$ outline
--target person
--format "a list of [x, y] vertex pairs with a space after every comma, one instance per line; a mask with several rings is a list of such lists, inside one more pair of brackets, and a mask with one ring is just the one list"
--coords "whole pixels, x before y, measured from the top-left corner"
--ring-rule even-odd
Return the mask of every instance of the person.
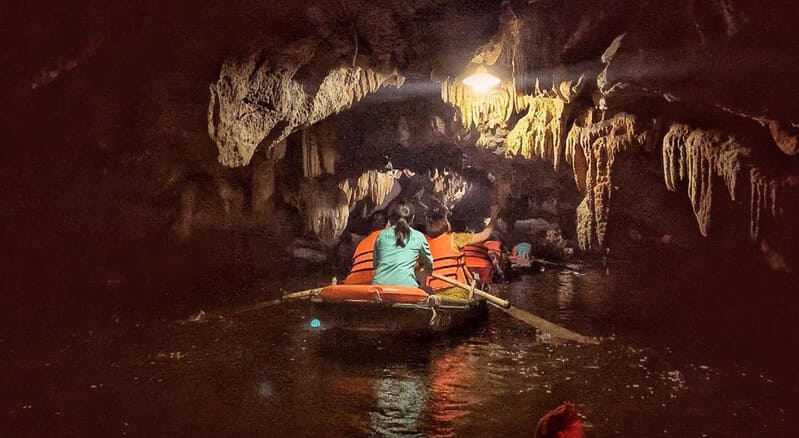
[[414, 217], [413, 205], [406, 201], [400, 201], [393, 207], [391, 215], [391, 226], [378, 234], [374, 247], [374, 267], [375, 273], [371, 284], [394, 285], [400, 285], [416, 287], [420, 286], [416, 276], [415, 268], [418, 260], [420, 261], [425, 272], [431, 272], [433, 268], [433, 259], [427, 242], [424, 235], [410, 226]]
[[534, 259], [531, 254], [532, 246], [530, 243], [522, 242], [514, 246], [512, 253], [510, 257], [512, 263], [512, 267], [516, 268], [521, 267], [530, 267]]
[[352, 259], [352, 264], [349, 275], [344, 279], [344, 284], [371, 284], [374, 274], [373, 257], [374, 246], [380, 232], [386, 229], [389, 222], [386, 214], [382, 209], [373, 213], [370, 222], [372, 232], [359, 242], [354, 252]]
[[464, 247], [463, 250], [465, 257], [465, 263], [470, 272], [477, 275], [481, 281], [490, 284], [494, 275], [502, 275], [502, 271], [498, 261], [501, 257], [501, 244], [498, 237], [493, 233], [488, 240], [481, 244], [471, 244]]
[[[470, 285], [474, 279], [466, 267], [465, 256], [462, 249], [469, 245], [479, 245], [489, 239], [494, 228], [498, 210], [498, 206], [492, 206], [490, 222], [480, 233], [470, 233], [452, 232], [451, 226], [448, 220], [446, 212], [434, 213], [431, 218], [427, 228], [428, 234], [427, 238], [434, 260], [432, 273], [447, 277]], [[468, 291], [442, 280], [430, 277], [426, 284], [438, 294], [442, 294], [454, 299], [468, 299]]]

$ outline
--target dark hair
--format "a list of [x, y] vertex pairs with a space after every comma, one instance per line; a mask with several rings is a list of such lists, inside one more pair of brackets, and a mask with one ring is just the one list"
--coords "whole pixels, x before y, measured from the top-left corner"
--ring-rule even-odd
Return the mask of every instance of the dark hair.
[[428, 236], [434, 238], [438, 237], [443, 234], [451, 231], [451, 226], [446, 216], [435, 218], [430, 218], [426, 228]]
[[396, 244], [401, 247], [405, 247], [405, 241], [410, 237], [410, 223], [414, 216], [414, 208], [412, 204], [406, 201], [401, 201], [396, 204], [392, 210], [392, 221], [395, 225]]
[[383, 210], [378, 210], [373, 213], [370, 219], [370, 225], [373, 230], [379, 230], [385, 228], [386, 224], [388, 220], [386, 212]]

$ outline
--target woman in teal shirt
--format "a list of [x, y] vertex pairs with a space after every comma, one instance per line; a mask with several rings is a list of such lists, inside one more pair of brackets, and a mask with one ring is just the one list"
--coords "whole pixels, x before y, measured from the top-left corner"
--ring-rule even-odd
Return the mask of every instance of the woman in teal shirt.
[[372, 283], [386, 285], [399, 285], [419, 287], [415, 273], [416, 260], [421, 260], [424, 270], [428, 273], [432, 272], [433, 261], [428, 243], [424, 235], [410, 227], [414, 214], [413, 206], [406, 201], [401, 201], [392, 209], [391, 220], [392, 226], [379, 233], [374, 246], [374, 263], [375, 273]]

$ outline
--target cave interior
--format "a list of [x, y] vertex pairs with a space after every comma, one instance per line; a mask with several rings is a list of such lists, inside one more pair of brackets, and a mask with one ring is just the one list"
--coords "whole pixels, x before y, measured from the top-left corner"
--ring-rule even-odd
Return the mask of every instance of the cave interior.
[[[557, 262], [604, 266], [617, 261], [624, 269], [700, 279], [708, 303], [730, 301], [743, 313], [751, 301], [771, 303], [786, 315], [799, 307], [795, 292], [799, 259], [799, 24], [792, 5], [781, 1], [767, 7], [755, 0], [503, 0], [310, 0], [166, 2], [32, 1], [10, 3], [3, 19], [3, 129], [7, 142], [2, 168], [3, 316], [15, 337], [41, 336], [64, 327], [93, 327], [174, 316], [247, 302], [261, 281], [300, 288], [303, 279], [340, 276], [347, 271], [354, 245], [367, 233], [371, 214], [405, 198], [415, 203], [419, 227], [429, 209], [446, 206], [458, 231], [478, 231], [493, 203], [499, 204], [504, 246], [530, 241], [537, 256]], [[463, 82], [477, 72], [489, 72], [499, 83], [482, 91]], [[791, 340], [785, 351], [799, 352], [786, 319], [772, 339]]]
[[[11, 144], [4, 165], [7, 287], [39, 292], [15, 296], [50, 306], [62, 298], [81, 300], [73, 291], [112, 287], [155, 290], [162, 286], [280, 274], [288, 263], [309, 269], [340, 264], [346, 244], [364, 233], [365, 217], [400, 197], [447, 205], [458, 228], [474, 229], [492, 201], [500, 204], [510, 241], [531, 240], [542, 253], [555, 259], [671, 256], [687, 267], [694, 260], [791, 276], [797, 267], [797, 123], [795, 42], [790, 14], [746, 0], [707, 2], [628, 1], [613, 3], [536, 1], [402, 2], [327, 1], [262, 3], [243, 0], [226, 5], [160, 6], [144, 3], [52, 7], [41, 1], [15, 5], [10, 14], [20, 19], [8, 30], [6, 116]], [[462, 82], [478, 67], [496, 74], [502, 82], [483, 95]]]

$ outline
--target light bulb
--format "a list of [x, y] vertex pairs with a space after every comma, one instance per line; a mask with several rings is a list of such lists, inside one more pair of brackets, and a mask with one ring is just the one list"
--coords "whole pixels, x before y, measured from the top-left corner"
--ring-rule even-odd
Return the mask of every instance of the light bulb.
[[501, 79], [489, 73], [488, 73], [485, 67], [480, 65], [473, 74], [463, 79], [463, 83], [471, 87], [476, 92], [480, 94], [485, 94], [493, 88], [501, 83]]

